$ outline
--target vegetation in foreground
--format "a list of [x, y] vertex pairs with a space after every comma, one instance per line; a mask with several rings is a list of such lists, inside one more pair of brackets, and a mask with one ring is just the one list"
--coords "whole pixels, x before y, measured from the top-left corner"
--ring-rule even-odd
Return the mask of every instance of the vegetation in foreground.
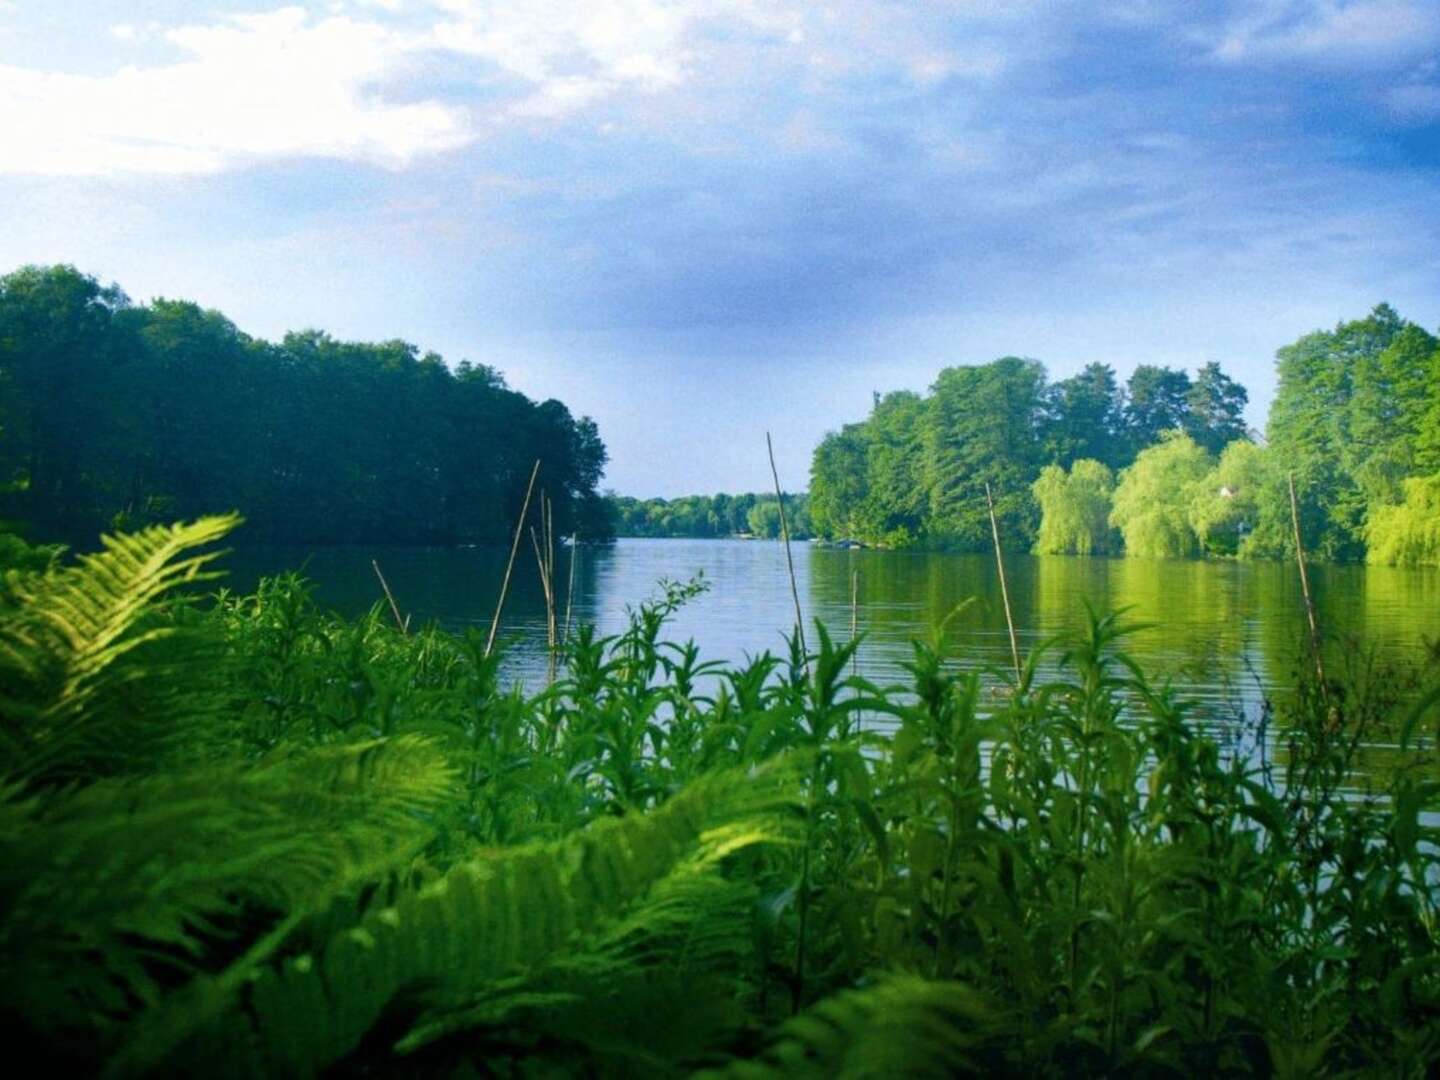
[[813, 628], [813, 650], [722, 669], [663, 637], [666, 618], [691, 590], [672, 586], [611, 639], [583, 629], [564, 649], [564, 677], [534, 697], [503, 688], [480, 635], [394, 631], [377, 611], [351, 622], [322, 613], [295, 576], [265, 582], [254, 595], [193, 599], [231, 518], [112, 537], [101, 554], [6, 573], [0, 620], [0, 730], [5, 738], [0, 933], [4, 1030], [16, 1058], [112, 1076], [203, 1071], [207, 1075], [1100, 1075], [1423, 1076], [1440, 1061], [1440, 952], [1437, 948], [1434, 740], [1373, 799], [1344, 789], [1352, 755], [1376, 724], [1395, 723], [1402, 743], [1429, 732], [1440, 689], [1357, 671], [1345, 685], [1306, 683], [1270, 717], [1286, 750], [1270, 772], [1197, 732], [1193, 709], [1126, 659], [1121, 619], [1095, 615], [1084, 634], [1057, 643], [1062, 678], [1039, 686], [1032, 661], [1002, 697], [947, 669], [938, 648], [916, 643], [909, 688], [880, 689], [850, 674], [853, 645]]

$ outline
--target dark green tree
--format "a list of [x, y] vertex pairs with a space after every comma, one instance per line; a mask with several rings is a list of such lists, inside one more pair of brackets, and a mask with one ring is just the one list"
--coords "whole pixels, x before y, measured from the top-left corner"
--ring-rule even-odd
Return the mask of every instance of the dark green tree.
[[96, 524], [106, 524], [123, 496], [119, 461], [126, 438], [128, 391], [124, 370], [133, 361], [133, 343], [115, 319], [130, 303], [117, 285], [106, 286], [68, 265], [46, 267], [28, 266], [0, 279], [0, 385], [5, 393], [0, 408], [0, 487], [11, 488], [12, 515], [31, 522], [41, 533], [71, 537]]
[[1200, 369], [1186, 394], [1186, 411], [1182, 425], [1187, 434], [1211, 454], [1218, 454], [1230, 443], [1248, 437], [1243, 411], [1248, 401], [1248, 392], [1244, 387], [1223, 373], [1218, 363], [1209, 362]]
[[1131, 456], [1159, 441], [1161, 434], [1166, 431], [1184, 428], [1190, 405], [1191, 382], [1185, 371], [1151, 365], [1138, 365], [1127, 382], [1127, 401], [1125, 407], [1125, 421], [1131, 446]]
[[1086, 458], [1101, 462], [1112, 468], [1122, 466], [1129, 458], [1126, 442], [1124, 403], [1114, 370], [1110, 365], [1091, 363], [1076, 375], [1051, 385], [1046, 393], [1045, 457], [1067, 469], [1076, 460]]
[[1037, 516], [1029, 488], [1038, 472], [1042, 454], [1040, 436], [1045, 378], [1044, 367], [1035, 360], [1007, 357], [982, 366], [945, 368], [934, 383], [924, 418], [924, 479], [929, 501], [927, 527], [932, 534], [960, 548], [978, 550], [988, 544], [990, 535], [985, 503], [985, 483], [991, 485], [1006, 542], [1027, 549], [1033, 542]]

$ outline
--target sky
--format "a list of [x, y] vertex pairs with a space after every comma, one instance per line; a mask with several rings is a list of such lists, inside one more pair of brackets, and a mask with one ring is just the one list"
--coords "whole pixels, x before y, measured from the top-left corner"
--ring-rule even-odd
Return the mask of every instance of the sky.
[[156, 296], [199, 300], [262, 338], [315, 327], [347, 340], [396, 339], [502, 369], [512, 387], [594, 417], [611, 454], [605, 486], [640, 497], [767, 489], [766, 430], [772, 432], [784, 487], [805, 488], [811, 450], [826, 431], [866, 416], [873, 391], [928, 388], [941, 368], [1019, 354], [1042, 360], [1058, 380], [1097, 360], [1126, 375], [1140, 362], [1194, 368], [1214, 359], [1251, 390], [1250, 422], [1262, 426], [1272, 391], [1275, 348], [1385, 302], [1433, 331], [1440, 314], [1440, 0], [957, 0], [929, 5], [918, 0], [372, 0], [279, 4], [272, 0], [0, 0], [0, 274], [27, 263], [70, 263], [145, 302]]

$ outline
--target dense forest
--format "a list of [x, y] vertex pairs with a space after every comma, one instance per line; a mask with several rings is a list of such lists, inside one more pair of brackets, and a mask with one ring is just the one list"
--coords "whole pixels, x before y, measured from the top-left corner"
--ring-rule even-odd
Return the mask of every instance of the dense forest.
[[502, 542], [514, 526], [535, 460], [542, 460], [539, 484], [553, 501], [556, 531], [601, 540], [612, 535], [606, 506], [596, 490], [607, 456], [595, 424], [553, 400], [537, 403], [510, 388], [493, 367], [463, 362], [453, 367], [405, 342], [348, 343], [314, 330], [291, 333], [275, 344], [248, 336], [221, 314], [189, 302], [160, 299], [143, 306], [69, 266], [31, 267], [0, 277], [0, 515], [27, 522], [38, 536], [90, 543], [99, 530], [239, 508], [249, 521], [238, 539], [247, 542], [458, 544]]
[[1112, 367], [1094, 363], [1072, 378], [1052, 383], [1040, 362], [1015, 357], [942, 371], [926, 396], [904, 391], [877, 396], [869, 418], [828, 434], [813, 455], [810, 510], [817, 534], [895, 547], [920, 544], [974, 551], [988, 542], [984, 487], [991, 485], [1003, 534], [1010, 545], [1047, 553], [1115, 553], [1157, 557], [1218, 553], [1277, 558], [1294, 550], [1288, 484], [1293, 475], [1305, 547], [1322, 558], [1409, 564], [1440, 564], [1440, 342], [1384, 304], [1367, 317], [1309, 334], [1277, 351], [1279, 386], [1263, 442], [1243, 425], [1247, 391], [1211, 362], [1194, 374], [1141, 364], [1122, 387]]
[[[669, 500], [658, 498], [643, 500], [607, 493], [617, 534], [625, 537], [718, 538], [744, 535], [772, 539], [781, 536], [780, 510], [776, 495], [751, 493], [684, 496]], [[808, 539], [813, 533], [807, 494], [785, 495], [786, 526], [792, 539]]]

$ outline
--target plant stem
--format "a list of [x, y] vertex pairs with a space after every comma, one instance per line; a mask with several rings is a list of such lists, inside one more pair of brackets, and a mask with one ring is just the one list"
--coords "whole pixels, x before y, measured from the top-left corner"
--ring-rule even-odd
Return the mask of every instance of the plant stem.
[[532, 470], [521, 512], [516, 524], [515, 531], [497, 604], [487, 639], [484, 656], [488, 657], [492, 653], [511, 577], [514, 562], [523, 530], [534, 485], [540, 469], [541, 461], [537, 459]]

